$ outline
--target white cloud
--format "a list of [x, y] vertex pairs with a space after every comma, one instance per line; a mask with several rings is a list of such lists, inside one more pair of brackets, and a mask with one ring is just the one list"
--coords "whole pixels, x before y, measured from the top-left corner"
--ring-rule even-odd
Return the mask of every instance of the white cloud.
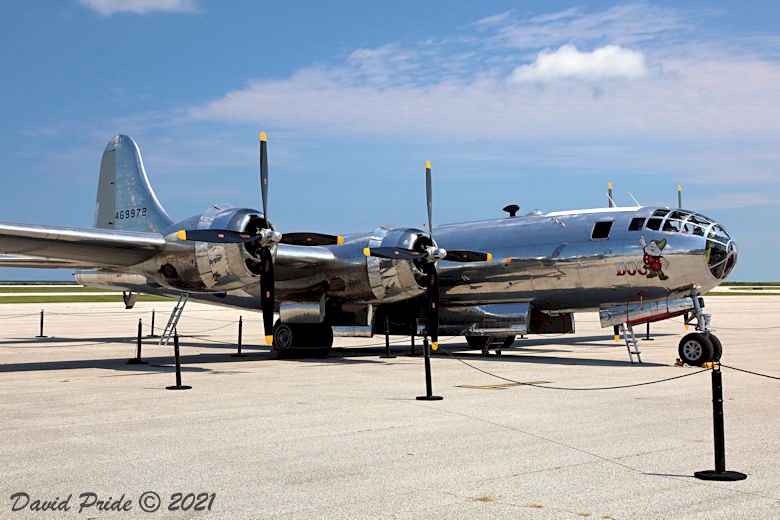
[[117, 13], [126, 13], [145, 14], [153, 12], [196, 12], [199, 10], [195, 0], [78, 0], [81, 4], [95, 11], [103, 16], [110, 16]]
[[644, 54], [640, 52], [623, 48], [617, 45], [609, 45], [596, 49], [591, 52], [581, 52], [573, 45], [565, 45], [553, 52], [541, 51], [533, 63], [517, 67], [509, 77], [509, 81], [514, 83], [531, 82], [551, 82], [564, 79], [576, 79], [588, 81], [594, 81], [618, 79], [639, 79], [647, 75], [648, 71]]

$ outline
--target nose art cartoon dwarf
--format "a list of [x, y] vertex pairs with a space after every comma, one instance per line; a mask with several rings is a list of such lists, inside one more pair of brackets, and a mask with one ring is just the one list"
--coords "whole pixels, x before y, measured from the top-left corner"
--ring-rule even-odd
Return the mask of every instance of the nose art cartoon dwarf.
[[643, 236], [640, 240], [644, 253], [643, 260], [647, 272], [647, 278], [652, 278], [657, 276], [662, 280], [667, 280], [668, 276], [664, 274], [662, 268], [668, 268], [670, 264], [663, 256], [662, 250], [666, 247], [667, 243], [666, 238], [659, 241], [653, 240], [648, 244]]

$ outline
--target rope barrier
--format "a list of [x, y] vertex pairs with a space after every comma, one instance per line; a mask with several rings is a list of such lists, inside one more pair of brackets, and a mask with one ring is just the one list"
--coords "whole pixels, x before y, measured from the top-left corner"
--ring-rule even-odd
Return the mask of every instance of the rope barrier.
[[669, 381], [683, 378], [709, 371], [709, 369], [703, 369], [686, 374], [647, 382], [624, 385], [611, 386], [607, 387], [590, 387], [586, 388], [576, 387], [564, 387], [543, 385], [534, 383], [522, 382], [518, 381], [495, 374], [475, 366], [459, 358], [448, 351], [444, 350], [444, 352], [456, 360], [468, 366], [473, 369], [495, 378], [509, 382], [521, 386], [531, 386], [539, 388], [558, 390], [577, 391], [585, 391], [608, 390], [645, 386]]
[[727, 365], [721, 363], [720, 366], [726, 368], [754, 375], [768, 378], [778, 380], [780, 380], [780, 377], [764, 374], [735, 367]]

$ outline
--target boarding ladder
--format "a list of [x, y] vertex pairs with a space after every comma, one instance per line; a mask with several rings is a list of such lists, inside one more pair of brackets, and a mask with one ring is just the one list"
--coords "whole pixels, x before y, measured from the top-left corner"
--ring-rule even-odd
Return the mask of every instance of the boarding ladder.
[[638, 363], [642, 363], [641, 357], [641, 353], [639, 350], [639, 341], [636, 337], [631, 324], [624, 325], [620, 324], [620, 332], [624, 339], [631, 363], [634, 364], [634, 354], [636, 356]]
[[167, 346], [176, 329], [177, 324], [183, 312], [185, 306], [188, 300], [189, 294], [188, 292], [182, 292], [177, 303], [176, 304], [173, 309], [163, 332], [160, 338], [159, 344], [162, 346]]

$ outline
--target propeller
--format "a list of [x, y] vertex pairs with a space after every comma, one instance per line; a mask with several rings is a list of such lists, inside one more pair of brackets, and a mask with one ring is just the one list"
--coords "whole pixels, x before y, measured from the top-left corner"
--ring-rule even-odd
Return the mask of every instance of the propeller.
[[438, 274], [436, 263], [439, 259], [454, 262], [468, 262], [491, 261], [493, 256], [489, 253], [467, 250], [454, 250], [448, 251], [435, 245], [432, 232], [432, 181], [430, 161], [426, 161], [426, 197], [428, 216], [428, 228], [431, 241], [434, 245], [424, 247], [422, 251], [403, 248], [381, 247], [364, 249], [364, 256], [401, 260], [421, 261], [421, 268], [426, 278], [426, 333], [431, 339], [431, 346], [433, 350], [438, 350], [439, 304], [440, 296]]
[[[268, 227], [258, 230], [253, 234], [231, 230], [206, 229], [202, 230], [181, 230], [177, 232], [177, 237], [181, 240], [215, 243], [255, 243], [259, 245], [260, 264], [261, 306], [263, 314], [264, 328], [266, 344], [271, 345], [273, 341], [273, 331], [275, 276], [273, 248], [279, 243], [306, 246], [339, 245], [343, 243], [343, 236], [314, 233], [288, 233], [284, 235]], [[263, 131], [260, 135], [260, 166], [261, 198], [264, 219], [267, 225], [270, 221], [268, 217], [268, 182], [269, 178], [268, 167], [266, 135]]]

